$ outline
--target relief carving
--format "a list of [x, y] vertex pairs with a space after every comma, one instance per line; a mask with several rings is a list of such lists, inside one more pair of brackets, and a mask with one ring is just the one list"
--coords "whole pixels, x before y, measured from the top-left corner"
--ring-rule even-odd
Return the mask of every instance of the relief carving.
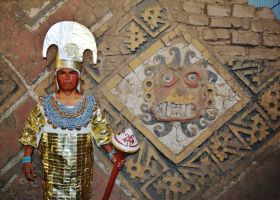
[[143, 19], [148, 25], [151, 30], [154, 30], [159, 27], [159, 23], [164, 23], [163, 19], [162, 21], [161, 19], [162, 17], [161, 12], [164, 10], [158, 5], [154, 5], [156, 6], [152, 6], [144, 10], [141, 17], [143, 18]]
[[128, 48], [133, 52], [134, 52], [147, 40], [145, 34], [136, 24], [137, 23], [132, 22], [129, 26], [127, 36], [129, 38], [127, 42], [128, 44]]
[[143, 83], [144, 92], [144, 102], [141, 107], [145, 114], [141, 116], [143, 122], [150, 125], [157, 124], [154, 129], [155, 134], [159, 137], [167, 135], [172, 129], [173, 125], [171, 122], [180, 122], [182, 132], [188, 137], [193, 137], [197, 135], [199, 129], [204, 129], [208, 122], [214, 120], [217, 115], [217, 109], [212, 105], [215, 105], [215, 98], [213, 98], [216, 92], [214, 83], [217, 81], [217, 77], [213, 72], [206, 70], [204, 65], [208, 65], [206, 61], [198, 61], [194, 63], [190, 63], [190, 57], [195, 57], [195, 51], [187, 51], [183, 56], [180, 49], [176, 47], [169, 49], [169, 52], [173, 57], [172, 61], [167, 64], [166, 57], [159, 55], [154, 58], [157, 64], [154, 66], [147, 66], [145, 69], [146, 78]]
[[244, 113], [237, 119], [231, 124], [230, 123], [229, 127], [234, 134], [239, 135], [241, 141], [250, 145], [250, 146], [254, 146], [256, 143], [263, 142], [267, 137], [270, 133], [269, 128], [267, 123], [268, 119], [265, 116], [263, 112], [259, 107], [255, 106], [253, 106], [250, 110]]
[[3, 55], [0, 54], [0, 114], [1, 114], [9, 108], [24, 94], [25, 90], [26, 90], [24, 85], [20, 79], [16, 74], [11, 68], [9, 65], [12, 65], [8, 59]]
[[[221, 180], [224, 173], [234, 168], [240, 159], [248, 157], [248, 153], [260, 147], [273, 135], [269, 124], [280, 119], [277, 112], [279, 105], [279, 86], [275, 74], [269, 68], [263, 67], [264, 62], [240, 61], [233, 66], [232, 71], [227, 70], [217, 61], [200, 41], [192, 37], [183, 26], [179, 26], [155, 42], [147, 49], [140, 48], [144, 53], [140, 53], [126, 64], [124, 69], [105, 86], [104, 94], [108, 99], [139, 131], [145, 137], [151, 142], [142, 147], [137, 158], [128, 160], [127, 169], [128, 174], [147, 199], [185, 199], [202, 192], [210, 185]], [[152, 145], [172, 162], [166, 164], [160, 155], [158, 155]], [[253, 93], [246, 89], [235, 80], [234, 75], [239, 77]], [[144, 25], [134, 19], [137, 25], [141, 24], [141, 30], [145, 30]], [[254, 98], [258, 99], [259, 103], [251, 102]], [[150, 156], [149, 151], [153, 154], [158, 156]], [[147, 43], [151, 41], [149, 37]]]
[[227, 127], [225, 130], [217, 132], [215, 135], [210, 138], [210, 143], [209, 148], [214, 154], [218, 159], [220, 162], [224, 162], [228, 160], [232, 159], [235, 157], [239, 157], [244, 155], [244, 152], [240, 151], [243, 149], [249, 149], [247, 145], [242, 144], [235, 135], [231, 133], [231, 132]]
[[[230, 179], [234, 175], [236, 166], [243, 168], [241, 158], [249, 162], [251, 154], [268, 144], [274, 136], [279, 136], [280, 118], [280, 92], [279, 73], [264, 61], [256, 60], [237, 60], [231, 68], [222, 65], [210, 54], [216, 48], [212, 45], [206, 46], [196, 38], [194, 32], [195, 26], [186, 26], [182, 23], [172, 25], [172, 31], [166, 15], [173, 9], [177, 10], [178, 4], [173, 8], [168, 6], [177, 2], [152, 0], [126, 0], [126, 13], [118, 14], [110, 11], [105, 17], [98, 21], [99, 27], [94, 31], [100, 42], [98, 50], [98, 61], [97, 65], [85, 62], [83, 77], [87, 93], [93, 94], [101, 89], [106, 99], [101, 108], [113, 128], [124, 125], [134, 126], [142, 139], [139, 152], [127, 158], [121, 181], [140, 194], [141, 199], [197, 199], [200, 194], [207, 190], [211, 193], [219, 183], [221, 188], [226, 178]], [[67, 0], [37, 1], [34, 11], [34, 3], [26, 1], [15, 5], [13, 9], [28, 28], [34, 31]], [[26, 90], [16, 74], [12, 73], [3, 56], [0, 56], [0, 113], [4, 112], [20, 98]], [[23, 191], [22, 196], [32, 199], [41, 199], [40, 182], [30, 183], [34, 190], [29, 191], [25, 179], [17, 174], [18, 184], [12, 186], [18, 194]], [[53, 93], [53, 79], [49, 76], [35, 88], [35, 94]], [[16, 120], [11, 114], [2, 124], [16, 129]], [[77, 52], [74, 44], [66, 47], [69, 54], [74, 56]], [[127, 138], [127, 143], [131, 142], [134, 138]], [[175, 15], [169, 19], [175, 20]], [[116, 20], [109, 21], [110, 17]]]
[[18, 88], [17, 83], [12, 79], [11, 78], [8, 74], [1, 70], [0, 73], [0, 105], [4, 103], [4, 101], [9, 97], [7, 96], [12, 95], [17, 92]]
[[135, 14], [132, 19], [137, 22], [152, 38], [154, 38], [167, 29], [170, 25], [170, 24], [167, 19], [167, 13], [166, 9], [161, 6], [156, 0], [151, 0], [147, 1], [144, 1], [138, 4]]
[[[62, 6], [62, 4], [66, 2], [68, 0], [53, 0], [51, 1], [39, 0], [35, 2], [32, 2], [24, 0], [13, 4], [13, 10], [15, 13], [27, 26], [29, 28], [32, 30], [36, 30], [40, 25], [40, 23], [44, 22], [46, 19], [48, 17], [55, 13], [58, 8]], [[36, 8], [38, 9], [33, 9]]]
[[142, 183], [147, 181], [154, 177], [161, 175], [161, 173], [166, 171], [168, 170], [168, 166], [163, 162], [155, 151], [149, 146], [142, 142], [140, 145], [140, 149], [137, 156], [137, 159], [131, 159], [127, 160], [126, 165], [127, 171], [132, 179], [138, 178]]
[[121, 77], [116, 77], [106, 86], [109, 86], [104, 94], [117, 109], [126, 110], [122, 112], [128, 120], [132, 122], [138, 130], [155, 143], [156, 147], [175, 163], [182, 161], [190, 154], [194, 147], [192, 144], [199, 145], [209, 137], [212, 133], [220, 128], [224, 121], [229, 120], [236, 110], [240, 110], [248, 100], [247, 96], [236, 84], [231, 82], [231, 75], [219, 65], [217, 65], [211, 61], [211, 65], [207, 60], [211, 58], [210, 54], [203, 48], [198, 40], [190, 38], [191, 43], [185, 40], [185, 37], [173, 35], [179, 30], [175, 30], [162, 37], [172, 38], [166, 46], [160, 41], [156, 42], [128, 64], [131, 70], [122, 71]]
[[153, 187], [156, 188], [156, 191], [158, 195], [160, 195], [164, 196], [164, 199], [181, 199], [180, 197], [184, 195], [192, 189], [192, 185], [183, 177], [177, 172], [173, 172], [169, 171], [167, 173], [163, 173], [165, 174], [153, 183]]
[[263, 94], [260, 98], [260, 103], [261, 105], [265, 110], [270, 119], [274, 121], [278, 120], [279, 122], [280, 112], [280, 85], [279, 81], [275, 81], [272, 85], [268, 87], [268, 88]]
[[187, 161], [182, 164], [180, 164], [178, 168], [181, 173], [195, 185], [196, 190], [198, 190], [203, 186], [210, 184], [221, 172], [221, 170], [217, 164], [216, 162], [217, 162], [216, 158], [212, 156], [210, 151], [208, 148], [204, 148], [197, 152], [191, 160]]
[[235, 63], [232, 69], [241, 80], [256, 94], [260, 91], [265, 87], [266, 87], [267, 83], [271, 82], [276, 76], [276, 72], [272, 68], [268, 66], [262, 61], [243, 60], [245, 61], [240, 61]]

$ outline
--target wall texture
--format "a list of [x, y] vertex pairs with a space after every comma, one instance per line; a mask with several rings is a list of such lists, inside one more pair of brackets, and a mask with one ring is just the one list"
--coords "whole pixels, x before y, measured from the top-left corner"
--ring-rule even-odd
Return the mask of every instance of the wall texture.
[[[242, 193], [240, 188], [246, 188], [253, 193], [258, 187], [247, 188], [246, 181], [252, 182], [255, 173], [259, 170], [260, 180], [259, 185], [278, 183], [271, 177], [279, 175], [279, 160], [275, 152], [279, 152], [280, 124], [280, 24], [270, 9], [250, 7], [246, 0], [122, 0], [57, 0], [49, 1], [37, 0], [7, 1], [0, 2], [0, 22], [1, 26], [0, 39], [0, 171], [0, 196], [7, 196], [7, 199], [41, 199], [41, 174], [38, 150], [35, 159], [39, 177], [35, 183], [27, 183], [20, 171], [22, 151], [17, 140], [28, 114], [41, 96], [52, 92], [53, 76], [54, 47], [49, 50], [47, 59], [42, 59], [41, 53], [44, 36], [49, 27], [59, 21], [71, 20], [79, 22], [88, 27], [95, 35], [98, 47], [98, 64], [93, 66], [88, 51], [84, 56], [83, 72], [84, 88], [86, 92], [97, 96], [113, 130], [132, 127], [141, 146], [139, 152], [127, 158], [126, 164], [119, 177], [111, 199], [255, 199], [267, 197], [267, 192], [257, 196]], [[111, 166], [103, 151], [95, 148], [95, 181], [93, 191], [95, 199], [101, 199]], [[267, 188], [279, 190], [279, 180], [278, 184]], [[278, 193], [272, 193], [271, 199], [280, 197]]]

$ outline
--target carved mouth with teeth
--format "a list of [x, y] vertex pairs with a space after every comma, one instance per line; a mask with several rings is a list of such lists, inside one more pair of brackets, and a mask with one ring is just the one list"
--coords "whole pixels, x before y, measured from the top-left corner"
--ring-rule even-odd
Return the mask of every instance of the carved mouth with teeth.
[[157, 120], [164, 121], [187, 121], [195, 118], [200, 114], [199, 109], [198, 111], [196, 107], [193, 103], [185, 104], [178, 104], [167, 102], [163, 102], [154, 107], [154, 113]]

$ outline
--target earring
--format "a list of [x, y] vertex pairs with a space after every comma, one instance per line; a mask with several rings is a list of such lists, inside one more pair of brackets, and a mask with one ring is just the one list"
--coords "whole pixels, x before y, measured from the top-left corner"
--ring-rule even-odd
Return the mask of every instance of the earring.
[[84, 81], [80, 78], [79, 77], [79, 82], [77, 88], [78, 92], [79, 91], [82, 95], [84, 91], [83, 84], [84, 86]]
[[54, 91], [56, 94], [59, 90], [59, 85], [57, 80], [57, 76], [55, 76], [54, 79]]

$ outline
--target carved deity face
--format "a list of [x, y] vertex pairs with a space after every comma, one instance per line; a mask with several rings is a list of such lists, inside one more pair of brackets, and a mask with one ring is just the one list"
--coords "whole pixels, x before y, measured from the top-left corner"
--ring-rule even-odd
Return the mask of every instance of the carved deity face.
[[67, 68], [63, 68], [57, 71], [57, 79], [59, 86], [59, 88], [63, 91], [72, 91], [76, 89], [78, 84], [79, 75], [77, 71]]
[[151, 101], [152, 105], [152, 111], [157, 121], [187, 121], [199, 118], [205, 114], [207, 105], [207, 99], [206, 94], [207, 90], [208, 78], [207, 71], [201, 66], [197, 64], [187, 64], [180, 66], [174, 66], [173, 67], [171, 63], [170, 66], [161, 66], [156, 69], [155, 70], [151, 80], [146, 80], [146, 84], [147, 88], [150, 85], [152, 89], [146, 95], [146, 99], [152, 97]]

